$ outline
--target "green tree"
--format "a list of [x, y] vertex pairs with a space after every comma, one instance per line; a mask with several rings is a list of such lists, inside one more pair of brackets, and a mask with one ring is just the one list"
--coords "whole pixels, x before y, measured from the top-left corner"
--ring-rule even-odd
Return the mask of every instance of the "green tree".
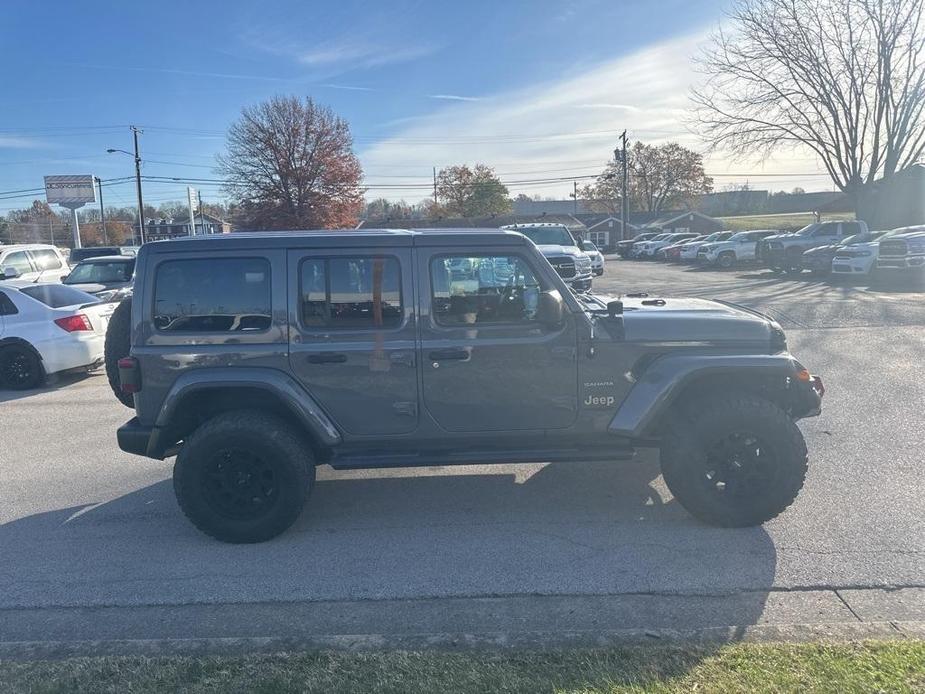
[[457, 165], [444, 168], [437, 175], [437, 198], [448, 216], [475, 217], [503, 214], [510, 212], [512, 206], [508, 190], [501, 182], [490, 167], [483, 164], [477, 164], [471, 168], [466, 165]]

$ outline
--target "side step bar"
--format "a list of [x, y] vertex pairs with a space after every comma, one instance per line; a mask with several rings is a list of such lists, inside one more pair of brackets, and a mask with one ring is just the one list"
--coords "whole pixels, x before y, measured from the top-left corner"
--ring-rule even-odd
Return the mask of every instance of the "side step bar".
[[635, 457], [635, 449], [628, 447], [613, 446], [608, 448], [532, 449], [498, 449], [455, 451], [433, 451], [400, 453], [381, 451], [362, 451], [336, 452], [328, 463], [337, 470], [400, 467], [413, 467], [482, 464], [496, 464], [600, 461], [626, 461]]

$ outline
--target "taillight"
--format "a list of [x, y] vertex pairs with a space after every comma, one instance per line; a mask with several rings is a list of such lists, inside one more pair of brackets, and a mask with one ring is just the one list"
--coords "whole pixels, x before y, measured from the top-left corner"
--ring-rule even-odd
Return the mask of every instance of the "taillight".
[[133, 357], [122, 357], [117, 363], [119, 373], [121, 390], [125, 393], [133, 394], [141, 391], [141, 382], [137, 359]]
[[83, 314], [76, 315], [55, 319], [54, 323], [67, 332], [86, 331], [93, 331], [92, 326], [87, 316]]

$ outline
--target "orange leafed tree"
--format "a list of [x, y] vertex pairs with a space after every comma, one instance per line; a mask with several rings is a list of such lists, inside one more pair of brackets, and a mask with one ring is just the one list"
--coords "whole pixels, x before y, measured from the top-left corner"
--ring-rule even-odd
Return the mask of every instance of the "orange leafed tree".
[[227, 180], [226, 190], [236, 204], [235, 225], [240, 230], [275, 230], [325, 228], [351, 228], [355, 226], [363, 203], [362, 168], [352, 149], [352, 139], [348, 124], [326, 107], [316, 104], [311, 98], [285, 97], [279, 96], [243, 110], [240, 119], [228, 129], [225, 153], [218, 157], [219, 170]]

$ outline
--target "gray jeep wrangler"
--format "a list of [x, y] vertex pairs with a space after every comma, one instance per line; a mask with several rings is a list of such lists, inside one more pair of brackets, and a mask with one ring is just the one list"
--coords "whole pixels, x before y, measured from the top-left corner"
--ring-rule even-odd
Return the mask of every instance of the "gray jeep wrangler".
[[493, 463], [629, 460], [639, 447], [659, 447], [663, 477], [676, 499], [698, 519], [721, 526], [750, 526], [772, 519], [793, 501], [804, 482], [808, 454], [795, 420], [820, 413], [823, 384], [788, 353], [784, 334], [774, 321], [756, 312], [721, 302], [626, 295], [619, 301], [571, 291], [532, 242], [517, 232], [496, 230], [360, 231], [241, 234], [146, 244], [139, 252], [133, 301], [121, 304], [111, 324], [111, 357], [121, 341], [128, 354], [116, 363], [121, 394], [133, 404], [137, 415], [117, 431], [123, 451], [160, 460], [175, 455], [174, 486], [180, 508], [201, 531], [226, 542], [258, 542], [277, 536], [297, 519], [313, 484], [316, 464], [341, 469]]

